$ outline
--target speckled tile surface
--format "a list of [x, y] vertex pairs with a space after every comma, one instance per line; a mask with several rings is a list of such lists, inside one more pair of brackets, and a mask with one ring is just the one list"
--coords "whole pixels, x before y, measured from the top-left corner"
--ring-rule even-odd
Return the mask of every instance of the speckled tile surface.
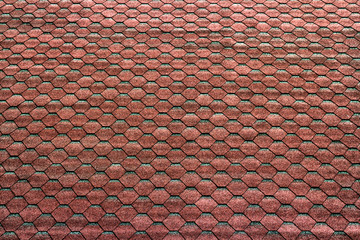
[[355, 0], [215, 0], [139, 0], [2, 0], [0, 6], [0, 239], [360, 239], [360, 155], [359, 151], [360, 137], [360, 49], [360, 2]]

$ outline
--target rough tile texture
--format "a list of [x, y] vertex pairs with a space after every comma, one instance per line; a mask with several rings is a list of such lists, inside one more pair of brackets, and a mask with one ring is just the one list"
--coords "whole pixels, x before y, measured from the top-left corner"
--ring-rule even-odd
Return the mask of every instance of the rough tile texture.
[[360, 167], [359, 163], [360, 123], [359, 87], [360, 71], [360, 3], [355, 0], [214, 0], [140, 0], [2, 0], [0, 4], [0, 187], [0, 239], [196, 239], [314, 239], [360, 239]]

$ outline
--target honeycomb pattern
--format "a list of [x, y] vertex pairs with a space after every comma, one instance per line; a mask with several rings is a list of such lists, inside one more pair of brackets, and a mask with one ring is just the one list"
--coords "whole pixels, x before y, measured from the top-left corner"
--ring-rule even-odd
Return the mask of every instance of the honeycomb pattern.
[[360, 239], [360, 152], [360, 93], [360, 3], [356, 0], [134, 0], [2, 0], [0, 6], [0, 239], [297, 239]]

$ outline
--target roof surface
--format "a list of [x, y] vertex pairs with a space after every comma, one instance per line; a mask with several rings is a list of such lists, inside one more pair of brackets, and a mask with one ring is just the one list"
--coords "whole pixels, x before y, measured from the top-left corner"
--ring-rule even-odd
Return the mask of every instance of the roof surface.
[[0, 6], [0, 239], [7, 239], [314, 239], [360, 239], [360, 155], [359, 151], [360, 137], [360, 84], [360, 3], [355, 0], [220, 0], [139, 0], [2, 0]]

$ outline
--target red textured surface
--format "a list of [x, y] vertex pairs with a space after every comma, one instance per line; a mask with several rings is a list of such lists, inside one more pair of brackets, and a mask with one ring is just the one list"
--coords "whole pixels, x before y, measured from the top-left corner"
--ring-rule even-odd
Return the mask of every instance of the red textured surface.
[[0, 239], [236, 239], [360, 239], [360, 155], [359, 151], [360, 125], [359, 85], [360, 73], [360, 6], [357, 0], [232, 0], [186, 0], [139, 1], [117, 0], [2, 0], [0, 4]]

